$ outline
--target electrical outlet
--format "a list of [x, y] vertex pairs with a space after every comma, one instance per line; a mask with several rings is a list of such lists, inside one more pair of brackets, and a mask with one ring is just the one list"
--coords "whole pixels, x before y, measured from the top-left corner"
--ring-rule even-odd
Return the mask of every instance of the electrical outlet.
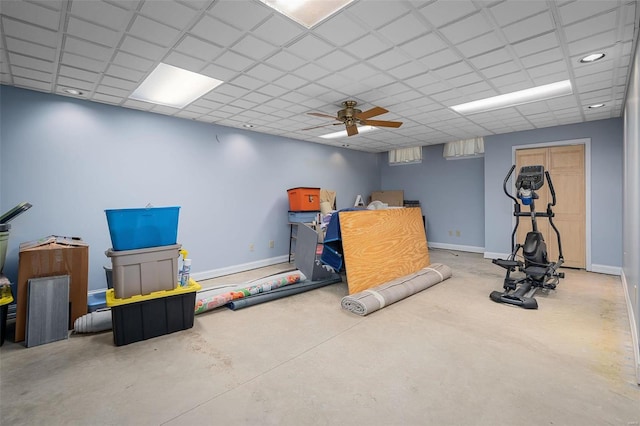
[[456, 237], [460, 237], [461, 234], [459, 230], [457, 230], [455, 231]]
[[249, 245], [249, 249], [250, 251], [254, 251], [254, 244], [252, 243], [250, 244]]
[[451, 230], [448, 231], [449, 235], [449, 236], [453, 236], [453, 231]]
[[274, 248], [275, 246], [275, 242], [272, 240], [270, 240], [269, 243], [269, 248]]

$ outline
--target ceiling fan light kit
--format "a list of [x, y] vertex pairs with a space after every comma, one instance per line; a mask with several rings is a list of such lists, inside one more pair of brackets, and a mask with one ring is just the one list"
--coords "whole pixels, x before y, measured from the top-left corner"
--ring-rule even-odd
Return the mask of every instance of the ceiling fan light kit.
[[[340, 124], [345, 124], [346, 136], [353, 136], [358, 134], [363, 131], [366, 126], [368, 131], [380, 127], [399, 128], [402, 124], [402, 122], [380, 120], [369, 120], [369, 118], [377, 116], [389, 112], [387, 109], [377, 106], [363, 112], [361, 109], [356, 108], [357, 102], [353, 100], [342, 101], [343, 109], [339, 110], [335, 117], [327, 114], [312, 112], [307, 114], [323, 118], [329, 118], [340, 122], [307, 128], [301, 130], [310, 130], [331, 125]], [[330, 134], [338, 136], [323, 135], [322, 138], [328, 138], [341, 137], [344, 132], [337, 132]]]

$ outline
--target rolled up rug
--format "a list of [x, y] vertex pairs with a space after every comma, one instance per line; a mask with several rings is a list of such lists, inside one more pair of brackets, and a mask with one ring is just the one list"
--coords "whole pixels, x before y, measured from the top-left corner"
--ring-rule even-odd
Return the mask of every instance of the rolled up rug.
[[342, 308], [358, 315], [364, 316], [376, 311], [428, 288], [445, 280], [452, 276], [452, 271], [448, 266], [441, 264], [432, 264], [414, 273], [403, 276], [378, 286], [367, 289], [355, 294], [346, 296], [342, 298], [341, 303]]

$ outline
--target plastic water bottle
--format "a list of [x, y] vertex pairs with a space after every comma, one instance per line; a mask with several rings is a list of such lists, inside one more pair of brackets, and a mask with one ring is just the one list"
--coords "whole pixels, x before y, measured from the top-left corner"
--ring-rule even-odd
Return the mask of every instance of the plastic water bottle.
[[181, 277], [181, 286], [185, 287], [189, 285], [190, 274], [191, 264], [191, 259], [186, 258], [188, 259], [184, 259], [183, 263], [183, 267]]

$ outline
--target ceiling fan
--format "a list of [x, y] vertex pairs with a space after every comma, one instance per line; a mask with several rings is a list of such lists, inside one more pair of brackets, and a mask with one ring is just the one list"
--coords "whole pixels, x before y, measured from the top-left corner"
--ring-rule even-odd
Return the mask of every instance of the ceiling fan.
[[327, 114], [311, 112], [307, 114], [319, 117], [328, 118], [341, 122], [301, 129], [304, 130], [309, 130], [327, 126], [344, 124], [346, 127], [347, 135], [352, 136], [358, 134], [358, 130], [357, 125], [365, 125], [377, 127], [386, 127], [397, 128], [401, 126], [402, 122], [378, 120], [369, 120], [369, 118], [389, 112], [387, 109], [380, 107], [374, 107], [364, 112], [356, 108], [357, 102], [352, 100], [342, 102], [343, 109], [339, 110], [335, 117]]

